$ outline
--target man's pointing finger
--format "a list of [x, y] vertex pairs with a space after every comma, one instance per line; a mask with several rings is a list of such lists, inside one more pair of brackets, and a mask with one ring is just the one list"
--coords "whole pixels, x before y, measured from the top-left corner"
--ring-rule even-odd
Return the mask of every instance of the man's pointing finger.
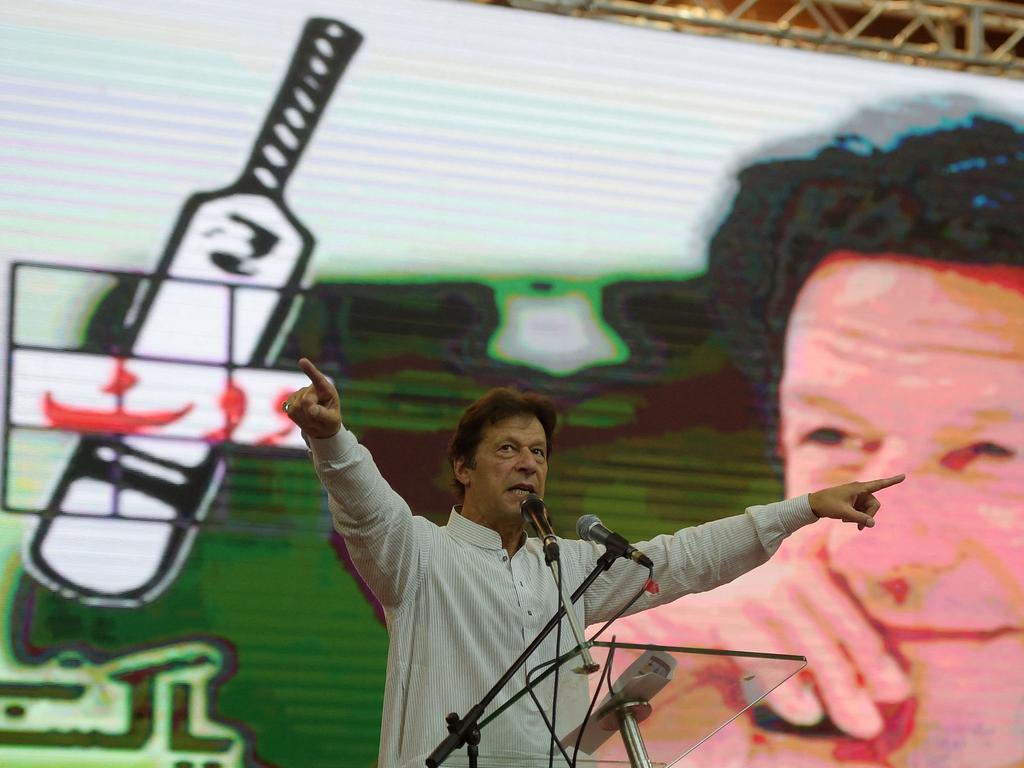
[[299, 367], [308, 377], [316, 390], [317, 395], [322, 399], [328, 399], [333, 395], [332, 386], [329, 379], [321, 372], [317, 368], [311, 361], [306, 358], [299, 359]]
[[862, 484], [862, 490], [871, 493], [884, 489], [903, 482], [905, 478], [905, 474], [900, 474], [891, 477], [869, 481]]

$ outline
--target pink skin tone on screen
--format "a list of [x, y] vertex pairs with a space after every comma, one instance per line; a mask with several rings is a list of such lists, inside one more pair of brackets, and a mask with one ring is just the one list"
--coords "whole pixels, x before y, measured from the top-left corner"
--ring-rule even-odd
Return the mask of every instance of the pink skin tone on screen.
[[885, 491], [878, 526], [866, 533], [849, 526], [819, 524], [799, 532], [782, 548], [780, 562], [809, 558], [822, 562], [847, 588], [909, 677], [916, 714], [897, 737], [888, 760], [905, 765], [1009, 765], [1024, 758], [1024, 643], [1024, 272], [1022, 268], [953, 266], [894, 254], [869, 257], [837, 252], [818, 268], [799, 295], [787, 332], [785, 372], [780, 386], [781, 442], [788, 495], [841, 482], [906, 472], [908, 481]]
[[1024, 429], [1024, 268], [954, 266], [900, 254], [834, 253], [806, 281], [789, 319], [780, 394], [780, 451], [789, 497], [842, 483], [907, 473], [907, 481], [877, 494], [883, 505], [872, 530], [825, 520], [794, 533], [772, 561], [732, 584], [623, 623], [618, 639], [676, 645], [716, 644], [722, 647], [806, 654], [810, 678], [786, 683], [788, 720], [811, 726], [827, 712], [845, 734], [830, 739], [761, 734], [745, 718], [708, 742], [740, 766], [879, 766], [944, 768], [1008, 766], [1024, 761]]
[[780, 386], [781, 438], [788, 495], [847, 481], [905, 472], [910, 480], [881, 494], [885, 507], [878, 528], [863, 536], [852, 526], [828, 525], [803, 536], [826, 535], [827, 562], [845, 580], [870, 616], [895, 631], [939, 633], [990, 632], [1024, 627], [1024, 269], [956, 268], [895, 256], [879, 260], [859, 259], [850, 254], [835, 254], [817, 270], [799, 296], [787, 333], [785, 372]]

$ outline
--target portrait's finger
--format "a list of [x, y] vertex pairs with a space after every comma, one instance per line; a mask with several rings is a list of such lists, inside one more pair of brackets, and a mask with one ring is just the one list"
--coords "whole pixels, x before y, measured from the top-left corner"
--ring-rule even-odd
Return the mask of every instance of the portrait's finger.
[[883, 727], [882, 715], [866, 689], [857, 684], [857, 672], [839, 644], [838, 639], [806, 611], [795, 614], [792, 624], [793, 631], [808, 637], [804, 653], [813, 672], [818, 694], [829, 717], [839, 728], [857, 738], [872, 738], [880, 733]]
[[818, 578], [808, 579], [802, 582], [804, 593], [802, 598], [827, 624], [841, 643], [874, 700], [885, 702], [898, 702], [910, 695], [909, 680], [896, 661], [886, 650], [879, 633], [866, 619], [850, 597], [844, 592], [827, 576], [823, 574]]
[[[785, 721], [798, 725], [810, 726], [820, 722], [824, 715], [824, 708], [811, 685], [797, 677], [788, 681], [774, 690], [763, 701]], [[785, 638], [774, 616], [775, 611], [769, 612], [753, 603], [743, 612], [750, 623], [736, 639], [732, 646], [739, 648], [777, 654], [798, 653], [797, 646]], [[745, 671], [756, 674], [759, 670], [757, 660], [739, 660], [739, 666]], [[773, 607], [780, 612], [793, 610], [793, 606], [787, 600], [781, 600]], [[724, 632], [725, 638], [729, 640], [728, 633]]]
[[811, 611], [799, 592], [799, 587], [793, 585], [792, 609], [780, 613], [780, 621], [798, 652], [807, 657], [826, 711], [836, 726], [856, 738], [872, 738], [880, 733], [883, 723], [879, 710], [864, 688], [858, 685], [856, 671], [848, 657], [843, 653], [834, 630], [823, 618]]

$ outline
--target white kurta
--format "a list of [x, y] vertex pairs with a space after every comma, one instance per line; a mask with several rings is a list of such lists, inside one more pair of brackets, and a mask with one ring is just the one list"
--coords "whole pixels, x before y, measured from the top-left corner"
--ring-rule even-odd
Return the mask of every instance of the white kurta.
[[[379, 768], [417, 768], [447, 734], [444, 717], [453, 710], [461, 716], [480, 699], [557, 611], [557, 591], [538, 539], [531, 538], [509, 559], [497, 532], [467, 520], [454, 510], [443, 528], [413, 513], [382, 477], [368, 452], [344, 429], [332, 439], [308, 439], [318, 476], [327, 492], [334, 526], [346, 541], [353, 563], [383, 605], [390, 639], [379, 758]], [[744, 513], [635, 544], [654, 561], [659, 594], [645, 593], [630, 610], [636, 612], [724, 584], [766, 561], [790, 533], [816, 520], [806, 496], [748, 509]], [[482, 731], [481, 754], [547, 754], [549, 735], [528, 696]], [[630, 599], [647, 579], [647, 569], [621, 559], [587, 591], [575, 610], [585, 625], [606, 621]], [[570, 593], [586, 579], [604, 548], [578, 540], [560, 540], [563, 574]], [[559, 723], [568, 722], [571, 711], [585, 712], [588, 694], [585, 676], [562, 674], [559, 689]], [[527, 668], [557, 656], [554, 632], [531, 657]], [[487, 711], [492, 711], [525, 685], [525, 667], [506, 687]], [[563, 652], [571, 646], [570, 628], [563, 622]], [[542, 688], [541, 700], [550, 702], [551, 688]]]

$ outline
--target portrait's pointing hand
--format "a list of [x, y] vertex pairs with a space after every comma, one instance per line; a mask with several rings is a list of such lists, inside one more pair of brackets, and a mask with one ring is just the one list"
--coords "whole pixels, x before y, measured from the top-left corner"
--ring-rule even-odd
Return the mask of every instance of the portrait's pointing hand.
[[874, 518], [881, 505], [874, 493], [902, 482], [905, 478], [904, 473], [891, 477], [864, 482], [854, 482], [828, 488], [811, 493], [809, 499], [812, 510], [819, 518], [831, 518], [857, 524], [859, 529], [876, 525]]
[[340, 397], [334, 385], [308, 358], [301, 358], [298, 365], [312, 383], [291, 394], [282, 405], [287, 416], [308, 435], [314, 438], [327, 438], [337, 434], [341, 427]]
[[[720, 604], [718, 615], [742, 616], [746, 622], [722, 622], [715, 629], [722, 636], [719, 647], [744, 648], [777, 653], [800, 653], [808, 658], [808, 667], [801, 677], [775, 689], [766, 700], [767, 705], [788, 722], [805, 727], [818, 724], [826, 712], [837, 728], [858, 739], [873, 739], [886, 728], [880, 705], [901, 702], [911, 695], [910, 681], [898, 662], [886, 648], [877, 628], [870, 623], [853, 599], [836, 582], [823, 563], [810, 561], [784, 566], [763, 593], [746, 595], [736, 604]], [[749, 671], [758, 672], [754, 658], [750, 660]]]

